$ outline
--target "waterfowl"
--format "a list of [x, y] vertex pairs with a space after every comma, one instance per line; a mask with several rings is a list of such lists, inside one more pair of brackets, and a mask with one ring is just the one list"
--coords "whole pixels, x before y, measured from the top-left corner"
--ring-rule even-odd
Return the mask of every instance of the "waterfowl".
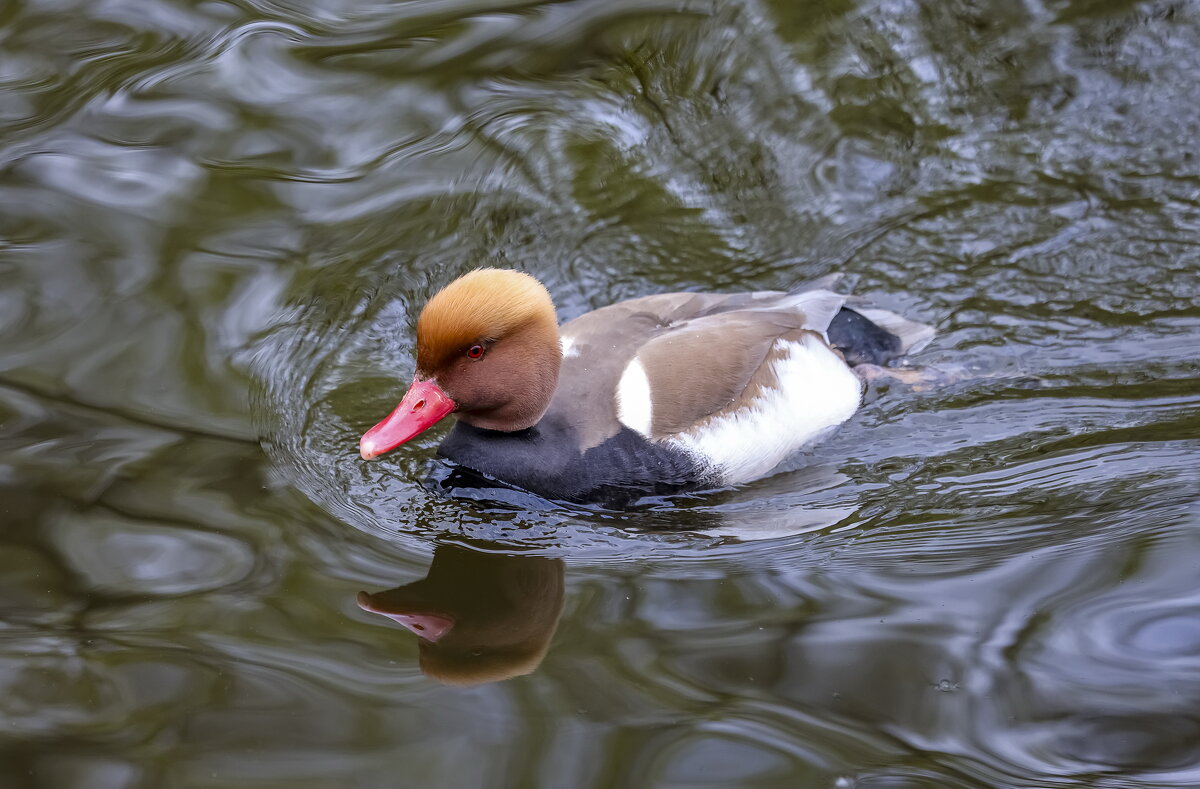
[[368, 460], [389, 451], [452, 415], [457, 423], [438, 449], [443, 457], [502, 482], [549, 498], [583, 502], [608, 500], [616, 493], [666, 493], [683, 489], [741, 484], [767, 475], [789, 455], [847, 420], [860, 406], [863, 388], [861, 373], [919, 349], [932, 338], [933, 329], [831, 291], [830, 277], [793, 290], [729, 294], [671, 293], [641, 297], [597, 309], [559, 326], [551, 296], [536, 278], [518, 271], [484, 268], [463, 275], [436, 294], [421, 311], [416, 328], [416, 372], [412, 384], [392, 413], [361, 436], [360, 456]]

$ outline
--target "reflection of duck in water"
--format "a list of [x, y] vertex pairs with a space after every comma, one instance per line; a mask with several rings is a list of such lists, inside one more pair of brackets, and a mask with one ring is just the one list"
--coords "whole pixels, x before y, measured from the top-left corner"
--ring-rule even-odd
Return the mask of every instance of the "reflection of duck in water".
[[513, 270], [481, 269], [453, 281], [426, 305], [417, 323], [417, 360], [415, 380], [393, 413], [361, 437], [360, 452], [367, 459], [383, 454], [454, 413], [458, 423], [439, 449], [443, 457], [544, 497], [577, 501], [608, 501], [614, 492], [633, 489], [654, 493], [748, 482], [771, 473], [789, 454], [847, 420], [860, 406], [864, 375], [928, 342], [934, 330], [882, 310], [870, 309], [815, 282], [796, 291], [730, 294], [676, 293], [642, 297], [590, 312], [558, 327], [554, 306], [545, 288], [532, 277]]
[[562, 561], [543, 557], [490, 554], [446, 544], [437, 546], [426, 578], [388, 591], [371, 594], [359, 592], [358, 604], [362, 609], [389, 617], [419, 636], [420, 666], [424, 674], [448, 684], [467, 685], [498, 681], [534, 672], [545, 655], [561, 614], [564, 594], [564, 567]]

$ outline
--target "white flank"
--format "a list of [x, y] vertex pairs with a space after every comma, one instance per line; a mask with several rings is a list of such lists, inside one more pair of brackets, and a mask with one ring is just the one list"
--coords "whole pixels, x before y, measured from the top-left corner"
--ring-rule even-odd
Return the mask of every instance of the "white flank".
[[616, 394], [616, 404], [617, 416], [620, 422], [644, 436], [650, 436], [652, 421], [652, 408], [650, 384], [644, 368], [638, 359], [634, 358], [627, 366], [620, 379]]
[[745, 408], [674, 437], [669, 440], [717, 467], [727, 484], [740, 484], [765, 476], [794, 451], [820, 437], [849, 418], [858, 408], [861, 398], [861, 382], [840, 357], [818, 338], [806, 335], [799, 341], [778, 340], [774, 349], [787, 351], [787, 355], [773, 365], [779, 388], [765, 390]]
[[577, 356], [579, 352], [578, 349], [574, 349], [574, 338], [564, 335], [560, 336], [560, 345], [563, 359], [568, 358], [573, 356]]

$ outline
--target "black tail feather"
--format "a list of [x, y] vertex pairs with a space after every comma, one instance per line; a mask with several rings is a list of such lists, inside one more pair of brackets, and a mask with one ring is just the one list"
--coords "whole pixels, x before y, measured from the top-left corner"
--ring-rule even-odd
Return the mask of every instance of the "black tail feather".
[[833, 319], [827, 330], [827, 335], [832, 345], [843, 354], [848, 364], [852, 367], [864, 363], [883, 366], [903, 354], [901, 339], [855, 311], [844, 306]]

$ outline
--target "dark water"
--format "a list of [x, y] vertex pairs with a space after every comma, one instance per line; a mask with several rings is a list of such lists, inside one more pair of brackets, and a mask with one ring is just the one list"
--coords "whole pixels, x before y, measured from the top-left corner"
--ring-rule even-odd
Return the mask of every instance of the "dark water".
[[[0, 787], [115, 787], [1167, 787], [1200, 786], [1200, 8], [1187, 2], [953, 0], [489, 3], [465, 0], [9, 0], [0, 11]], [[746, 488], [614, 514], [509, 501], [458, 501], [421, 487], [438, 435], [368, 466], [356, 458], [356, 436], [393, 406], [411, 372], [411, 322], [422, 301], [456, 274], [482, 263], [523, 267], [545, 280], [566, 318], [621, 298], [668, 290], [783, 288], [835, 270], [881, 304], [939, 327], [919, 362], [963, 371], [962, 381], [930, 391], [879, 387], [856, 418], [781, 474]], [[381, 608], [432, 605], [464, 626], [432, 647], [355, 603], [362, 590]]]

